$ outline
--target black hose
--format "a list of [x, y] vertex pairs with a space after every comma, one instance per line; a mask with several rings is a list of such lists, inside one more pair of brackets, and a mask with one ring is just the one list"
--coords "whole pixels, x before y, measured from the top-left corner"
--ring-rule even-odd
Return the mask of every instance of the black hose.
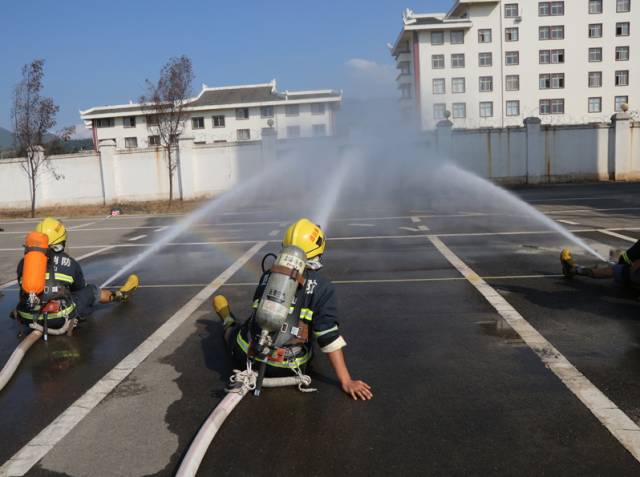
[[274, 261], [277, 257], [276, 254], [272, 253], [267, 253], [263, 258], [261, 264], [261, 266], [263, 273], [267, 271], [267, 268], [265, 268], [265, 263], [267, 258], [269, 257], [273, 257]]

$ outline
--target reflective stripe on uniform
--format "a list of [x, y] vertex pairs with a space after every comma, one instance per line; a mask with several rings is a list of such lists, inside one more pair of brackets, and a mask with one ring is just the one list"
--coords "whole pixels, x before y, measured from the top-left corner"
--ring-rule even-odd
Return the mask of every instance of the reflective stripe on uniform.
[[311, 309], [307, 308], [302, 308], [300, 312], [300, 319], [303, 320], [312, 321], [313, 313], [314, 313]]
[[[48, 320], [67, 317], [75, 310], [76, 306], [77, 305], [73, 304], [68, 307], [56, 313], [51, 313], [47, 315]], [[17, 311], [20, 317], [26, 320], [33, 320], [35, 314], [30, 313], [22, 311]], [[45, 318], [43, 314], [39, 314], [37, 317], [37, 321], [41, 321]]]
[[320, 331], [314, 331], [314, 336], [319, 337], [332, 332], [337, 331], [338, 331], [338, 326], [335, 326], [326, 330]]
[[[74, 283], [74, 278], [71, 276], [66, 274], [55, 272], [54, 275], [54, 279], [60, 281], [71, 283]], [[49, 274], [48, 271], [45, 275], [45, 279], [49, 280]]]
[[259, 304], [260, 299], [255, 299], [252, 305], [253, 310], [254, 309], [257, 309]]
[[626, 263], [630, 265], [632, 264], [632, 262], [629, 258], [626, 251], [622, 253], [621, 256]]
[[[311, 357], [311, 352], [308, 351], [305, 355], [297, 358], [293, 361], [274, 362], [272, 361], [266, 360], [266, 363], [270, 366], [281, 368], [285, 368], [292, 369], [303, 365], [310, 361]], [[236, 341], [239, 346], [244, 352], [246, 354], [248, 354], [249, 343], [242, 338], [242, 333], [238, 331]], [[261, 359], [256, 360], [260, 362], [265, 362], [265, 360]]]

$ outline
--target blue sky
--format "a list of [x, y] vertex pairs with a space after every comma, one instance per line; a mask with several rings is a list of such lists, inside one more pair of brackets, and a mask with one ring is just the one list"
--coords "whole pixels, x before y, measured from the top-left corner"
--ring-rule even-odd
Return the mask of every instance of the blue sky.
[[447, 11], [453, 0], [387, 1], [383, 0], [261, 1], [189, 1], [110, 0], [103, 2], [68, 0], [24, 0], [5, 2], [2, 8], [2, 28], [0, 32], [0, 126], [9, 127], [9, 111], [12, 88], [20, 80], [20, 66], [36, 58], [45, 58], [45, 94], [52, 96], [61, 109], [57, 119], [60, 126], [80, 123], [78, 110], [98, 105], [124, 103], [138, 98], [143, 91], [145, 78], [156, 79], [161, 66], [171, 56], [186, 54], [192, 58], [195, 73], [194, 94], [205, 82], [208, 86], [261, 83], [277, 78], [279, 89], [344, 89], [346, 97], [395, 95], [392, 82], [395, 72], [385, 44], [394, 40], [401, 27], [401, 12], [408, 7], [417, 12]]

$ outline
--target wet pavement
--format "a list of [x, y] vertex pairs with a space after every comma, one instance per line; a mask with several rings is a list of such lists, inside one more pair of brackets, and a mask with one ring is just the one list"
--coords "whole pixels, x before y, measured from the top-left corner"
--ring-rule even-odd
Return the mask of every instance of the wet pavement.
[[[337, 287], [341, 331], [349, 344], [345, 351], [351, 374], [373, 386], [374, 400], [356, 403], [342, 393], [324, 356], [316, 356], [311, 374], [319, 393], [303, 394], [293, 389], [268, 389], [258, 398], [249, 395], [229, 417], [205, 457], [199, 475], [337, 475], [640, 475], [640, 463], [502, 319], [494, 307], [458, 272], [426, 236], [436, 234], [469, 268], [482, 277], [566, 358], [635, 423], [640, 423], [640, 301], [606, 281], [566, 280], [559, 276], [558, 252], [568, 241], [526, 217], [487, 214], [480, 210], [440, 210], [436, 205], [420, 207], [378, 207], [356, 202], [330, 222], [324, 273]], [[282, 217], [278, 211], [262, 208], [211, 217], [137, 267], [143, 286], [129, 303], [98, 308], [72, 337], [52, 337], [51, 342], [34, 344], [11, 382], [0, 393], [0, 463], [8, 460], [155, 332], [258, 241], [267, 243], [221, 286], [238, 315], [246, 316], [264, 252], [276, 251], [286, 223], [296, 217]], [[207, 298], [32, 468], [26, 475], [173, 475], [198, 428], [221, 398], [231, 367], [222, 345], [222, 326], [215, 320]], [[599, 184], [520, 189], [515, 192], [581, 236], [602, 253], [629, 246], [640, 233], [640, 184]], [[80, 261], [88, 279], [99, 284], [160, 237], [179, 216], [125, 217], [106, 219], [78, 219], [71, 222], [70, 248], [74, 257], [103, 250]], [[2, 222], [7, 233], [0, 233], [0, 283], [10, 282], [22, 235], [32, 223]], [[4, 363], [17, 344], [17, 326], [7, 319], [0, 332], [0, 361]], [[18, 292], [10, 285], [0, 298], [0, 316], [7, 316]], [[576, 260], [591, 263], [592, 259], [576, 250]]]

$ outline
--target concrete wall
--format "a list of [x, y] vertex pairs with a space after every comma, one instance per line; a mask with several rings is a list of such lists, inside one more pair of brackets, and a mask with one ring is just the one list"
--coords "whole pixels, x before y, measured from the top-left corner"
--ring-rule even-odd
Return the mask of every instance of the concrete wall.
[[469, 129], [453, 129], [450, 121], [440, 121], [432, 140], [440, 153], [481, 176], [507, 183], [537, 183], [591, 180], [640, 180], [640, 123], [631, 121], [629, 114], [624, 112], [613, 115], [611, 123], [596, 123], [581, 125], [542, 125], [538, 118], [527, 118], [523, 127]]

